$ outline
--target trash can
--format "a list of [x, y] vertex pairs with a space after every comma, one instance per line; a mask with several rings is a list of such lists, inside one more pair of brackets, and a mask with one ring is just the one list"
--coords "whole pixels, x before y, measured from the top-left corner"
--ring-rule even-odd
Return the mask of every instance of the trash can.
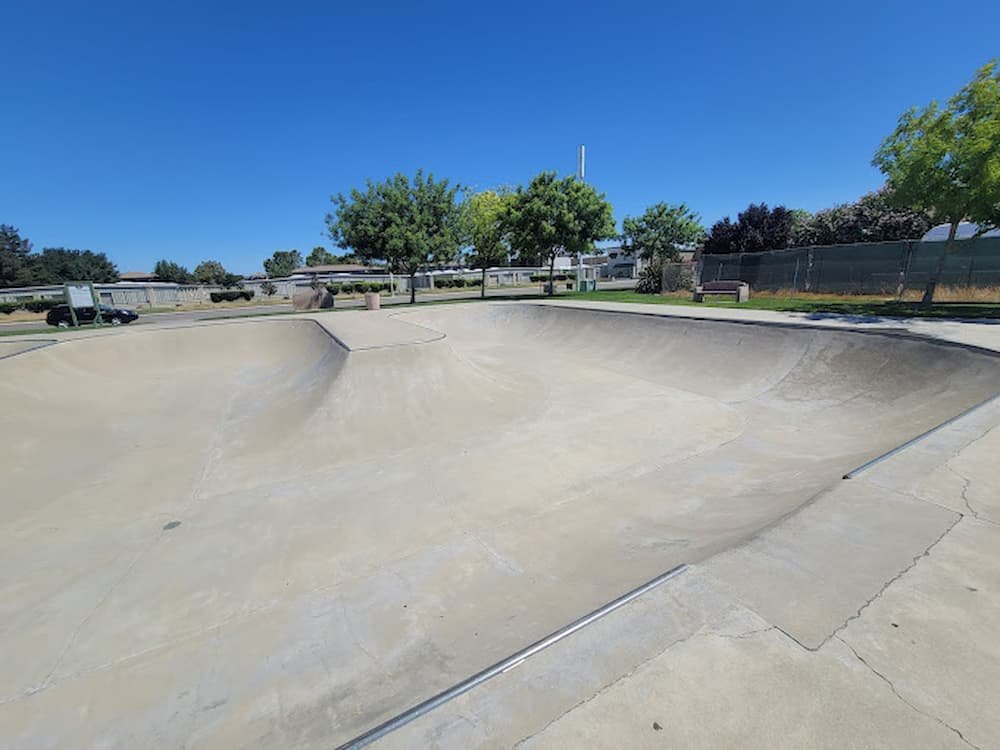
[[365, 298], [366, 308], [369, 310], [380, 310], [380, 292], [365, 292]]

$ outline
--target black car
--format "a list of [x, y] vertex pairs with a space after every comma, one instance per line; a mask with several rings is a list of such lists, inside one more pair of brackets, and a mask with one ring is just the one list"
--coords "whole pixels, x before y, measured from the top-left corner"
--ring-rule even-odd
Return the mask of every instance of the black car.
[[[115, 326], [132, 322], [138, 318], [138, 314], [133, 310], [122, 308], [115, 308], [101, 304], [100, 311], [103, 322]], [[46, 321], [49, 325], [65, 328], [73, 326], [73, 320], [68, 305], [58, 305], [47, 312]], [[96, 316], [96, 307], [82, 307], [75, 310], [78, 324], [89, 324], [94, 323]]]

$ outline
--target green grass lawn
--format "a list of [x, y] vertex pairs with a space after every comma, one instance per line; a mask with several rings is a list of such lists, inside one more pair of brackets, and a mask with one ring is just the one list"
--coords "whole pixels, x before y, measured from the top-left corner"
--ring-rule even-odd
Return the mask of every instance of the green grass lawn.
[[576, 292], [558, 295], [563, 298], [585, 301], [620, 302], [765, 310], [811, 314], [835, 314], [870, 317], [899, 317], [1000, 319], [1000, 303], [967, 302], [954, 302], [936, 303], [925, 310], [918, 302], [904, 302], [867, 297], [782, 298], [768, 296], [752, 297], [746, 302], [738, 304], [728, 298], [717, 298], [701, 303], [692, 302], [691, 295], [647, 295], [628, 290], [608, 290], [584, 293]]

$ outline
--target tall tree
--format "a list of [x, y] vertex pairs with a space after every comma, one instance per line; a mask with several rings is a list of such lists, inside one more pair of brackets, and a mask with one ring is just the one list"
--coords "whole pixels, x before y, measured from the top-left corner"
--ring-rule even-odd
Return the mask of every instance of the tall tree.
[[338, 262], [338, 257], [321, 246], [315, 246], [305, 260], [305, 264], [310, 267], [334, 264]]
[[462, 223], [461, 211], [455, 199], [459, 186], [450, 186], [447, 180], [438, 181], [418, 170], [413, 180], [400, 173], [380, 183], [367, 182], [366, 190], [352, 189], [349, 196], [339, 194], [331, 199], [336, 209], [326, 217], [329, 235], [340, 247], [352, 249], [364, 262], [385, 261], [392, 272], [409, 275], [411, 303], [415, 302], [415, 274], [430, 264], [452, 259], [460, 247]]
[[912, 108], [901, 116], [895, 130], [883, 141], [872, 162], [887, 176], [893, 199], [898, 205], [929, 212], [934, 220], [949, 224], [949, 233], [933, 274], [927, 283], [922, 302], [926, 307], [931, 304], [960, 222], [967, 219], [978, 224], [981, 232], [1000, 226], [1000, 72], [997, 61], [992, 61], [978, 70], [973, 80], [964, 86], [943, 107], [934, 101], [922, 109]]
[[193, 277], [190, 271], [185, 267], [174, 262], [169, 261], [165, 259], [161, 259], [154, 266], [153, 273], [159, 281], [181, 284], [189, 284], [193, 282]]
[[690, 210], [685, 204], [673, 205], [661, 202], [648, 207], [640, 217], [626, 217], [623, 221], [622, 242], [633, 252], [645, 260], [679, 261], [681, 249], [698, 244], [706, 234], [698, 215]]
[[83, 250], [59, 248], [44, 248], [40, 254], [32, 257], [34, 283], [45, 284], [58, 284], [70, 281], [114, 282], [119, 280], [118, 270], [104, 253], [96, 253], [89, 250]]
[[750, 205], [738, 215], [737, 222], [733, 223], [726, 217], [712, 226], [705, 240], [703, 249], [705, 253], [746, 253], [787, 248], [791, 240], [793, 212], [780, 205], [770, 210], [765, 203]]
[[590, 185], [573, 177], [558, 178], [554, 172], [543, 172], [534, 178], [527, 188], [520, 186], [514, 194], [505, 221], [510, 232], [511, 245], [524, 259], [547, 259], [549, 267], [549, 295], [554, 294], [553, 275], [555, 258], [562, 253], [571, 255], [592, 252], [595, 241], [615, 237], [615, 227], [610, 203]]
[[469, 195], [463, 203], [467, 239], [470, 250], [469, 260], [472, 267], [481, 269], [482, 278], [480, 287], [481, 297], [485, 297], [487, 268], [505, 263], [510, 252], [508, 240], [508, 229], [504, 218], [512, 203], [512, 193], [506, 190], [487, 190]]
[[284, 251], [280, 250], [273, 253], [272, 257], [263, 261], [263, 266], [268, 277], [273, 278], [284, 277], [288, 276], [297, 268], [302, 267], [303, 263], [301, 255], [298, 250], [292, 250]]
[[21, 237], [18, 229], [9, 225], [0, 225], [0, 288], [30, 285], [32, 281], [32, 258], [30, 254], [32, 246], [29, 240]]

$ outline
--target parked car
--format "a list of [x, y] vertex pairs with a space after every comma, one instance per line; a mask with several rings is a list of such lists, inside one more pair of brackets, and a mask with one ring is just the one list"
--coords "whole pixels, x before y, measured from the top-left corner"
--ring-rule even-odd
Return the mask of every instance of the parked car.
[[[133, 309], [117, 308], [105, 305], [100, 305], [100, 311], [103, 322], [115, 326], [129, 323], [137, 319], [138, 315]], [[73, 323], [72, 316], [68, 305], [58, 305], [47, 312], [46, 322], [50, 325], [62, 328], [72, 327]], [[83, 324], [92, 324], [96, 318], [96, 307], [82, 307], [75, 310], [78, 323]]]

